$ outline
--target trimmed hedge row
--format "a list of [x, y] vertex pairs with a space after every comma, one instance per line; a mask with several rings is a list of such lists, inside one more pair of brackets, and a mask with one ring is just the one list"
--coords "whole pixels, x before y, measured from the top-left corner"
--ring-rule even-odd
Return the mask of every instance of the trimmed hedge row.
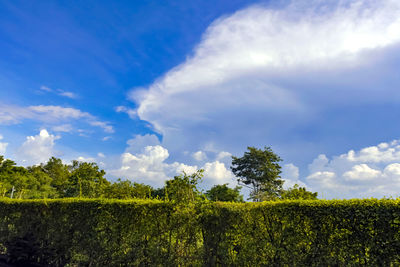
[[346, 265], [367, 266], [400, 266], [400, 201], [394, 200], [289, 201], [254, 203], [198, 203], [185, 206], [154, 200], [134, 200], [130, 201], [108, 200], [64, 199], [60, 200], [0, 200], [0, 253], [19, 263], [33, 263], [46, 266], [202, 266], [338, 266]]

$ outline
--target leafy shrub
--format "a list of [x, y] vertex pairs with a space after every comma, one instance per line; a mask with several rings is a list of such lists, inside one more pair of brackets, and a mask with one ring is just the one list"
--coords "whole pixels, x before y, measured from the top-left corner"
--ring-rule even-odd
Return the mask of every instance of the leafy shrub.
[[49, 266], [178, 266], [323, 266], [363, 265], [372, 266], [398, 266], [400, 262], [400, 202], [396, 200], [373, 200], [307, 201], [305, 200], [250, 203], [196, 202], [184, 205], [156, 200], [116, 200], [88, 199], [36, 200], [15, 200], [5, 199], [0, 202], [0, 246], [2, 252], [13, 262]]

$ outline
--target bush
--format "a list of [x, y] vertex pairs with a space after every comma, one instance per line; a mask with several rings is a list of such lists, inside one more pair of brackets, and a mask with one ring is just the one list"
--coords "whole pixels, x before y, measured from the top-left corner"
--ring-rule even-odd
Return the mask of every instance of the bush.
[[13, 262], [26, 263], [47, 266], [145, 266], [162, 265], [201, 266], [205, 265], [218, 266], [259, 266], [263, 265], [292, 266], [336, 266], [349, 265], [398, 266], [400, 262], [400, 202], [396, 200], [287, 201], [252, 203], [241, 203], [205, 202], [183, 205], [155, 200], [98, 200], [73, 199], [51, 200], [8, 200], [0, 201], [0, 252], [6, 255]]

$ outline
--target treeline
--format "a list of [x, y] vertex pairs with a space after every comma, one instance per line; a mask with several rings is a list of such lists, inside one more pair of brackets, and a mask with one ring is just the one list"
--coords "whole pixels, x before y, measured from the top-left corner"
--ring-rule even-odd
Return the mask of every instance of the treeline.
[[[70, 164], [64, 164], [61, 159], [53, 157], [46, 162], [38, 165], [26, 167], [19, 166], [13, 161], [0, 156], [0, 197], [7, 198], [22, 199], [65, 198], [92, 198], [127, 199], [155, 199], [179, 202], [194, 202], [207, 199], [213, 201], [245, 202], [240, 192], [241, 186], [231, 188], [226, 184], [214, 186], [206, 192], [200, 191], [199, 186], [203, 176], [203, 169], [189, 175], [185, 173], [166, 181], [164, 187], [157, 188], [144, 184], [122, 179], [112, 182], [105, 178], [106, 172], [93, 162], [83, 162], [75, 160]], [[282, 189], [283, 180], [279, 179], [280, 167], [276, 161], [280, 159], [268, 148], [261, 150], [249, 148], [250, 153], [246, 152], [242, 158], [233, 157], [233, 164], [231, 168], [243, 186], [248, 186], [252, 189], [251, 199], [255, 201], [283, 199], [317, 199], [317, 193], [308, 192], [305, 188], [296, 185], [292, 188], [286, 190]], [[258, 166], [254, 164], [254, 158], [249, 159], [249, 155], [257, 158]], [[251, 152], [256, 152], [253, 156]], [[250, 161], [253, 165], [248, 165]]]

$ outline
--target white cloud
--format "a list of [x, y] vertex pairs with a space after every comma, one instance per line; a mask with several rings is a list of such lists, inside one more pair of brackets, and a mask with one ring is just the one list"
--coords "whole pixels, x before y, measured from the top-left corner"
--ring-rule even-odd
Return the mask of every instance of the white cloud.
[[[318, 185], [317, 189], [323, 189], [322, 191], [329, 190], [336, 190], [340, 189], [340, 185], [338, 185], [334, 179], [335, 179], [336, 175], [334, 172], [326, 171], [317, 171], [308, 176], [307, 179], [308, 183], [313, 185], [317, 184]], [[317, 191], [321, 192], [321, 190]], [[341, 193], [343, 192], [339, 192], [337, 193]]]
[[213, 162], [208, 162], [203, 166], [204, 172], [204, 181], [207, 186], [210, 187], [214, 185], [227, 183], [232, 185], [235, 181], [233, 173], [225, 167], [224, 163], [218, 162], [220, 161], [217, 161]]
[[361, 164], [353, 166], [351, 170], [344, 173], [343, 176], [346, 180], [350, 180], [363, 181], [372, 180], [377, 178], [381, 175], [381, 171], [370, 168], [367, 164]]
[[220, 161], [220, 160], [228, 158], [231, 159], [232, 155], [231, 153], [224, 151], [222, 151], [218, 153], [216, 159], [216, 160]]
[[45, 129], [42, 129], [38, 135], [34, 136], [28, 136], [25, 141], [17, 151], [16, 156], [17, 160], [25, 165], [33, 165], [46, 162], [50, 157], [55, 156], [58, 152], [54, 149], [55, 141], [61, 137], [47, 133], [49, 132]]
[[381, 162], [400, 161], [400, 144], [399, 140], [393, 140], [390, 144], [386, 143], [382, 143], [376, 146], [373, 146], [361, 149], [358, 153], [352, 150], [348, 152], [347, 156], [348, 160], [355, 162], [365, 161], [377, 163]]
[[328, 198], [371, 197], [398, 196], [400, 191], [400, 144], [398, 139], [388, 143], [384, 143], [360, 149], [359, 151], [351, 150], [344, 154], [338, 156], [334, 156], [330, 160], [324, 155], [319, 155], [309, 166], [310, 175], [307, 178], [307, 184], [318, 191], [324, 196]]
[[53, 90], [52, 89], [48, 87], [43, 85], [43, 86], [40, 87], [40, 90], [47, 92], [52, 92]]
[[44, 86], [44, 85], [40, 87], [40, 90], [43, 92], [50, 93], [54, 93], [60, 96], [66, 97], [71, 99], [75, 99], [79, 97], [78, 96], [77, 94], [72, 92], [59, 89], [55, 90], [47, 86]]
[[74, 99], [78, 98], [78, 95], [75, 93], [67, 91], [59, 90], [58, 91], [58, 95], [72, 99]]
[[36, 106], [30, 106], [25, 109], [32, 112], [32, 117], [36, 115], [38, 115], [42, 116], [41, 120], [47, 120], [49, 121], [70, 118], [74, 119], [85, 118], [90, 118], [92, 117], [89, 113], [80, 111], [80, 110], [73, 108], [57, 106], [49, 105], [50, 106], [42, 105], [40, 105]]
[[[112, 176], [130, 179], [136, 182], [140, 182], [159, 187], [163, 186], [165, 181], [172, 178], [173, 176], [182, 174], [184, 172], [190, 175], [199, 169], [204, 169], [204, 176], [203, 181], [200, 186], [210, 186], [215, 184], [232, 183], [233, 181], [233, 174], [226, 168], [224, 164], [218, 161], [212, 162], [206, 162], [203, 166], [189, 165], [179, 162], [168, 163], [167, 160], [170, 156], [167, 149], [159, 145], [147, 146], [140, 152], [134, 153], [126, 152], [121, 155], [120, 160], [120, 165], [118, 168], [108, 171]], [[131, 143], [142, 140], [141, 136], [137, 136]], [[129, 146], [127, 150], [131, 150]], [[145, 139], [150, 137], [148, 135]]]
[[196, 161], [203, 161], [207, 159], [207, 156], [205, 152], [201, 151], [196, 151], [198, 152], [193, 153], [192, 156]]
[[109, 133], [113, 133], [115, 132], [113, 127], [106, 122], [104, 122], [96, 120], [93, 120], [88, 122], [90, 125], [102, 128], [105, 131], [103, 132]]
[[133, 138], [128, 140], [127, 143], [128, 147], [126, 148], [126, 152], [134, 153], [138, 153], [142, 151], [144, 147], [151, 146], [155, 146], [160, 145], [160, 142], [156, 135], [151, 134], [148, 134], [144, 135], [137, 135]]
[[174, 173], [179, 175], [180, 174], [184, 172], [185, 173], [189, 175], [194, 173], [198, 170], [199, 170], [198, 166], [194, 165], [195, 166], [187, 165], [183, 163], [174, 162], [174, 163], [165, 166], [168, 170], [169, 168], [169, 172]]
[[384, 175], [388, 177], [392, 177], [400, 181], [400, 163], [394, 163], [386, 166], [384, 170]]
[[91, 162], [96, 162], [96, 159], [92, 157], [88, 157], [80, 156], [75, 160], [77, 160], [81, 162], [88, 162], [93, 163]]
[[100, 158], [105, 158], [105, 155], [102, 153], [100, 152], [96, 155]]
[[[138, 104], [137, 115], [143, 120], [149, 121], [163, 136], [163, 144], [173, 154], [183, 150], [196, 151], [211, 143], [217, 144], [219, 150], [237, 151], [239, 147], [247, 146], [250, 139], [255, 144], [265, 144], [265, 140], [275, 143], [280, 138], [275, 135], [275, 128], [288, 135], [313, 118], [315, 114], [329, 106], [337, 106], [341, 103], [353, 103], [367, 98], [376, 101], [374, 96], [385, 97], [378, 89], [364, 90], [365, 73], [358, 74], [360, 79], [336, 79], [338, 74], [358, 71], [369, 64], [385, 50], [400, 42], [400, 2], [389, 0], [377, 1], [295, 1], [281, 9], [273, 9], [260, 5], [248, 8], [217, 20], [209, 26], [201, 41], [183, 63], [169, 71], [146, 88], [137, 88], [131, 91], [130, 98]], [[341, 80], [340, 88], [345, 88], [345, 98], [332, 93], [335, 97], [320, 97], [331, 88], [331, 82]], [[362, 94], [348, 93], [352, 90], [361, 90]], [[391, 90], [396, 91], [398, 86], [390, 86]], [[299, 83], [300, 77], [304, 83]], [[390, 101], [396, 98], [390, 97]]]
[[52, 129], [53, 131], [58, 132], [72, 132], [73, 130], [73, 128], [71, 124], [63, 124], [61, 125], [53, 126]]
[[102, 138], [102, 141], [107, 141], [111, 139], [113, 137], [109, 136], [106, 136]]
[[[113, 133], [114, 131], [113, 127], [109, 123], [100, 121], [94, 116], [87, 112], [84, 112], [78, 109], [68, 107], [64, 107], [51, 105], [41, 105], [24, 107], [18, 106], [4, 105], [0, 105], [0, 124], [16, 124], [26, 119], [48, 123], [53, 124], [60, 123], [60, 121], [83, 120], [90, 125], [102, 128], [105, 132], [109, 133]], [[64, 124], [65, 127], [68, 124]]]
[[115, 108], [116, 112], [120, 113], [122, 112], [128, 114], [128, 116], [132, 119], [136, 118], [137, 116], [137, 112], [133, 109], [128, 108], [124, 106], [118, 106]]
[[[299, 168], [293, 164], [291, 163], [290, 163], [282, 166], [282, 170], [281, 177], [284, 181], [284, 183], [283, 187], [286, 188], [292, 187], [296, 184], [297, 184], [302, 187], [307, 187], [303, 182], [299, 180]], [[308, 188], [309, 190], [311, 189], [309, 188]]]
[[168, 166], [164, 161], [169, 157], [168, 150], [160, 146], [147, 146], [142, 154], [136, 154], [136, 155], [126, 152], [121, 155], [121, 167], [116, 170], [111, 170], [110, 173], [114, 176], [124, 178], [131, 179], [137, 182], [141, 182], [157, 186], [163, 186], [164, 182], [168, 177], [165, 171]]
[[[4, 155], [6, 152], [6, 148], [7, 150], [8, 143], [2, 142], [0, 142], [0, 155]], [[3, 137], [0, 133], [0, 140], [3, 140]]]

